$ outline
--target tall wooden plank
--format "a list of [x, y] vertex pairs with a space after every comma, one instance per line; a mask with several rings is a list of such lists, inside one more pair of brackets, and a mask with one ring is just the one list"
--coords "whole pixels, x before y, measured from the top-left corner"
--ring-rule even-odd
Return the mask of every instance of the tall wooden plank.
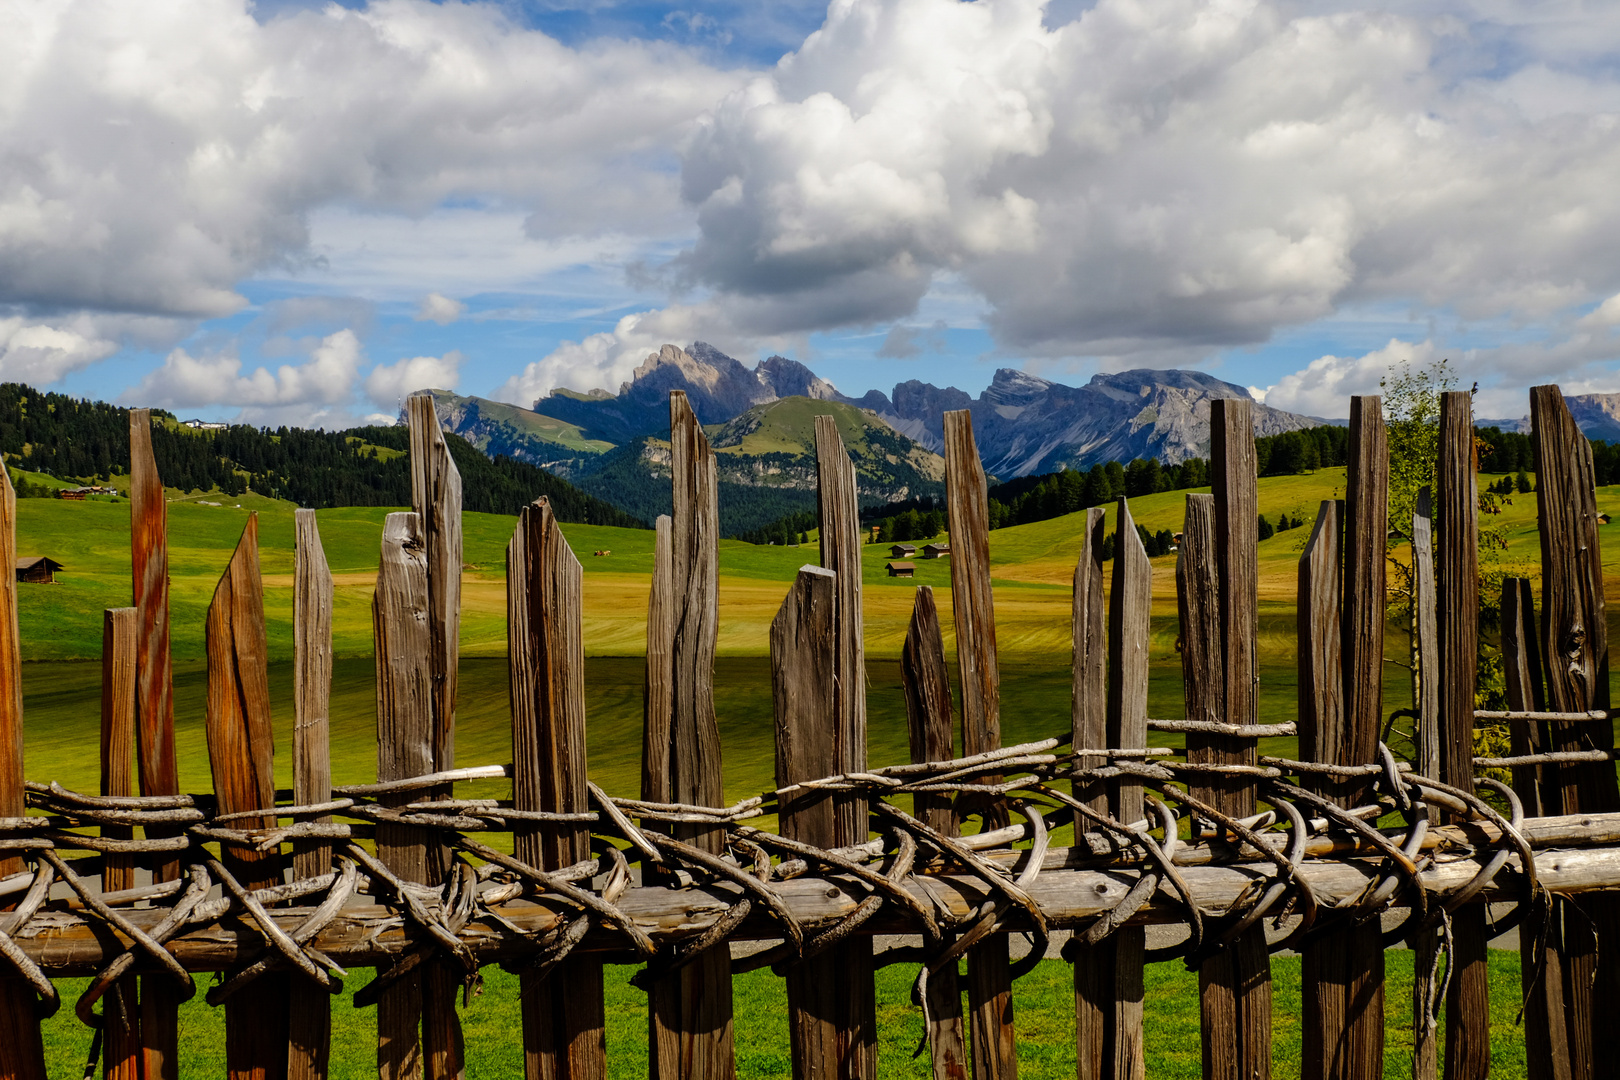
[[[517, 810], [577, 813], [588, 810], [582, 614], [583, 585], [581, 564], [566, 542], [546, 498], [522, 510], [507, 556], [509, 666], [513, 719], [514, 805]], [[526, 970], [520, 977], [526, 1076], [529, 1080], [585, 1080], [607, 1075], [601, 958], [594, 954], [580, 953], [569, 956], [546, 978]], [[557, 870], [590, 857], [590, 838], [587, 826], [563, 824], [517, 830], [514, 839], [516, 857], [533, 866]]]
[[[866, 675], [862, 597], [861, 528], [855, 466], [844, 446], [835, 417], [821, 414], [814, 420], [818, 478], [818, 529], [822, 567], [833, 573], [833, 609], [832, 728], [835, 761], [830, 774], [867, 771]], [[840, 1044], [849, 1047], [853, 1073], [875, 1077], [877, 1058], [875, 980], [872, 937], [857, 934], [828, 950], [825, 956], [839, 983]], [[836, 847], [864, 843], [870, 835], [868, 800], [846, 795], [834, 799]]]
[[[1342, 502], [1323, 500], [1298, 566], [1297, 610], [1299, 739], [1301, 759], [1319, 762], [1332, 760], [1342, 739], [1343, 706], [1341, 598], [1342, 594]], [[1322, 784], [1323, 789], [1333, 790], [1330, 784]]]
[[[333, 653], [332, 636], [334, 585], [321, 542], [314, 509], [295, 510], [295, 542], [293, 610], [294, 656], [294, 802], [304, 806], [328, 801], [332, 795], [329, 724]], [[330, 1058], [330, 998], [327, 994], [295, 993], [292, 997], [289, 1027], [288, 1080], [325, 1080]], [[294, 878], [316, 877], [331, 871], [331, 844], [316, 840], [295, 844]]]
[[[1450, 391], [1441, 395], [1437, 488], [1440, 523], [1439, 537], [1438, 614], [1441, 657], [1440, 661], [1441, 781], [1469, 792], [1473, 791], [1473, 738], [1478, 640], [1478, 502], [1474, 464], [1474, 434], [1470, 392]], [[1490, 1074], [1486, 912], [1483, 905], [1466, 905], [1453, 914], [1453, 950], [1447, 1002], [1445, 1074], [1448, 1080], [1473, 1080]]]
[[[1072, 614], [1072, 687], [1071, 722], [1076, 772], [1103, 766], [1107, 759], [1082, 755], [1078, 751], [1108, 747], [1108, 664], [1109, 652], [1102, 552], [1105, 541], [1106, 511], [1101, 506], [1086, 509], [1081, 530], [1081, 547], [1073, 577]], [[1113, 941], [1106, 941], [1092, 948], [1074, 946], [1073, 974], [1076, 1016], [1077, 1075], [1083, 1080], [1096, 1080], [1109, 1075], [1110, 1035], [1114, 1010], [1113, 965]], [[1073, 780], [1073, 794], [1101, 813], [1108, 813], [1108, 787], [1100, 781]], [[1078, 840], [1090, 824], [1077, 811], [1074, 822]]]
[[[931, 586], [918, 586], [913, 611], [903, 647], [901, 670], [907, 714], [911, 760], [916, 763], [950, 760], [954, 756], [951, 698], [941, 627]], [[961, 992], [956, 964], [949, 964], [934, 973], [928, 981], [928, 1019], [926, 1032], [935, 1080], [967, 1080], [971, 1066], [963, 1026]], [[914, 816], [947, 837], [957, 835], [956, 819], [950, 795], [920, 793], [914, 796]]]
[[[22, 817], [25, 810], [23, 755], [23, 706], [15, 573], [6, 573], [0, 583], [0, 817]], [[44, 1080], [43, 1048], [34, 1010], [34, 992], [21, 978], [0, 978], [0, 1080]], [[0, 460], [0, 567], [15, 566], [17, 525], [15, 491], [4, 463]], [[0, 854], [0, 877], [25, 870], [22, 858]]]
[[[426, 548], [417, 514], [392, 512], [385, 519], [378, 576], [372, 603], [377, 679], [377, 780], [403, 779], [433, 772], [433, 684], [431, 668], [421, 660], [430, 653], [428, 573]], [[421, 970], [408, 973], [382, 991], [378, 1003], [378, 1080], [414, 1080], [424, 1074], [420, 1034], [423, 1006]], [[427, 839], [420, 830], [380, 824], [377, 828], [377, 855], [384, 864], [405, 880], [428, 884], [429, 862]], [[382, 801], [399, 805], [412, 800], [412, 796], [396, 796]]]
[[[715, 456], [683, 391], [670, 392], [673, 515], [670, 530], [670, 707], [668, 757], [668, 793], [676, 801], [719, 807], [724, 805], [720, 743], [713, 703], [713, 670], [718, 624], [717, 562], [718, 522], [717, 480]], [[659, 1080], [730, 1080], [735, 1076], [730, 959], [726, 949], [714, 949], [655, 984], [650, 992], [651, 1072]], [[676, 825], [677, 836], [716, 854], [724, 844], [720, 831], [703, 825]]]
[[[1552, 930], [1548, 935], [1520, 934], [1521, 984], [1531, 988], [1523, 1009], [1528, 1080], [1572, 1080], [1564, 991], [1565, 979], [1562, 951], [1561, 914], [1554, 910]], [[1515, 711], [1545, 711], [1540, 652], [1531, 580], [1524, 578], [1504, 579], [1502, 593], [1502, 652], [1508, 709]], [[1513, 770], [1513, 786], [1528, 816], [1543, 816], [1547, 784], [1540, 767], [1524, 765]], [[1515, 723], [1511, 729], [1512, 752], [1516, 755], [1547, 750], [1550, 744], [1546, 724]]]
[[[1219, 506], [1222, 495], [1189, 495], [1177, 563], [1177, 587], [1186, 718], [1194, 721], [1252, 723], [1253, 716], [1234, 712], [1226, 706], [1228, 663], [1242, 664], [1244, 660], [1227, 658], [1224, 647], [1231, 639], [1250, 637], [1244, 627], [1257, 625], [1257, 609], [1240, 594], [1231, 604], [1222, 604]], [[1201, 1033], [1203, 1075], [1233, 1079], [1270, 1076], [1270, 993], [1269, 960], [1262, 927], [1258, 926], [1200, 965]], [[1190, 732], [1187, 737], [1188, 760], [1195, 763], [1254, 764], [1254, 740]], [[1254, 813], [1253, 788], [1200, 776], [1190, 782], [1191, 793], [1226, 813], [1241, 817]], [[1246, 513], [1226, 514], [1227, 523], [1248, 518]], [[1240, 681], [1252, 691], [1252, 675]]]
[[[207, 680], [206, 734], [213, 784], [220, 812], [232, 815], [275, 806], [274, 743], [268, 680], [268, 654], [259, 563], [257, 513], [252, 513], [209, 605], [206, 624]], [[288, 1064], [290, 975], [275, 971], [259, 977], [225, 1001], [227, 1074], [247, 1080], [269, 1080], [286, 1076]], [[224, 846], [221, 853], [224, 864], [243, 886], [253, 890], [281, 884], [279, 853]], [[241, 828], [271, 827], [275, 821], [273, 813], [240, 821]], [[298, 986], [298, 993], [311, 993], [309, 986]]]
[[673, 705], [673, 647], [674, 629], [673, 578], [671, 560], [672, 521], [668, 515], [660, 515], [655, 522], [655, 558], [649, 597], [645, 665], [642, 800], [667, 803], [672, 800], [669, 761], [671, 750], [671, 720]]
[[[840, 731], [835, 673], [839, 665], [839, 575], [821, 567], [803, 566], [772, 625], [770, 639], [773, 696], [776, 725], [776, 777], [779, 788], [837, 773], [848, 733]], [[864, 964], [845, 955], [846, 947], [838, 944], [793, 966], [787, 974], [790, 1049], [795, 1080], [835, 1077], [874, 1080], [877, 1071], [876, 1024], [870, 946], [867, 942]], [[867, 838], [864, 821], [852, 829], [848, 794], [810, 791], [785, 799], [779, 817], [785, 837], [825, 848], [841, 847]]]
[[[136, 609], [118, 608], [104, 611], [101, 711], [101, 795], [123, 797], [135, 795], [134, 763], [136, 740]], [[140, 1036], [137, 976], [125, 975], [104, 995], [103, 1080], [139, 1080], [142, 1052]], [[135, 886], [133, 855], [110, 852], [103, 855], [102, 890], [109, 893]], [[131, 839], [134, 830], [130, 826], [108, 825], [101, 828], [103, 837]]]
[[[987, 483], [973, 435], [971, 413], [963, 409], [944, 413], [944, 429], [948, 518], [951, 537], [951, 586], [961, 688], [965, 754], [972, 755], [1000, 749], [999, 675], [989, 557]], [[991, 935], [968, 951], [968, 992], [973, 1034], [972, 1050], [975, 1080], [1013, 1080], [1017, 1072], [1007, 935]], [[980, 804], [986, 828], [996, 828], [1008, 820], [1003, 804]]]
[[[1332, 546], [1324, 541], [1324, 513], [1301, 564], [1300, 625], [1301, 639], [1301, 744], [1317, 761], [1329, 764], [1363, 764], [1374, 761], [1381, 725], [1388, 486], [1387, 437], [1378, 396], [1352, 397], [1342, 544], [1342, 572], [1322, 566]], [[1303, 1080], [1359, 1080], [1383, 1075], [1384, 962], [1379, 926], [1375, 923], [1325, 934], [1305, 945], [1302, 964], [1304, 1008], [1302, 1071]], [[1334, 614], [1327, 605], [1334, 591], [1327, 579], [1339, 573], [1339, 674], [1318, 665], [1332, 650], [1325, 643]], [[1344, 806], [1362, 805], [1370, 795], [1366, 782], [1356, 780], [1320, 785], [1324, 793]], [[1342, 682], [1336, 707], [1325, 700], [1324, 687], [1338, 677]]]
[[[1538, 520], [1542, 561], [1542, 636], [1546, 704], [1551, 711], [1607, 710], [1610, 704], [1606, 611], [1595, 495], [1595, 479], [1590, 446], [1571, 416], [1558, 386], [1533, 386], [1530, 393], [1537, 476]], [[1602, 1038], [1620, 1007], [1620, 955], [1598, 943], [1620, 940], [1620, 899], [1603, 893], [1576, 900], [1579, 912], [1560, 911], [1567, 1037], [1572, 1076], [1603, 1075], [1615, 1067], [1614, 1055], [1602, 1053]], [[1567, 814], [1612, 811], [1620, 807], [1615, 770], [1607, 765], [1568, 765], [1549, 768], [1546, 812]], [[1552, 750], [1611, 750], [1614, 742], [1611, 723], [1551, 723]]]
[[[1431, 489], [1426, 486], [1417, 491], [1411, 533], [1414, 626], [1417, 658], [1415, 678], [1417, 769], [1422, 775], [1436, 778], [1440, 775], [1442, 721], [1440, 712], [1441, 654], [1437, 608], [1438, 603], [1433, 546], [1433, 510]], [[1412, 987], [1413, 1033], [1413, 1080], [1435, 1080], [1438, 1074], [1438, 1051], [1437, 1028], [1429, 1014], [1436, 960], [1442, 939], [1438, 928], [1418, 929], [1409, 941], [1414, 955], [1414, 978]]]
[[[407, 398], [412, 484], [412, 507], [421, 523], [428, 573], [430, 651], [428, 655], [432, 678], [432, 744], [435, 771], [453, 769], [458, 677], [461, 575], [463, 561], [461, 480], [428, 392], [419, 392]], [[460, 988], [455, 974], [440, 961], [425, 965], [422, 975], [424, 1006], [422, 1037], [428, 1078], [458, 1078], [463, 1072], [462, 1038], [455, 1003]], [[448, 851], [440, 844], [428, 848], [430, 879], [442, 880], [448, 868]]]
[[[150, 415], [148, 409], [132, 409], [129, 414], [131, 530], [133, 602], [137, 610], [137, 755], [142, 796], [174, 795], [180, 792], [174, 743], [172, 667], [170, 644], [166, 497], [153, 454]], [[149, 975], [141, 977], [141, 1021], [145, 1080], [176, 1080], [178, 1073], [178, 989], [166, 975]], [[178, 859], [171, 859], [154, 866], [154, 881], [168, 881], [180, 876]], [[160, 831], [148, 829], [147, 835], [161, 835]]]

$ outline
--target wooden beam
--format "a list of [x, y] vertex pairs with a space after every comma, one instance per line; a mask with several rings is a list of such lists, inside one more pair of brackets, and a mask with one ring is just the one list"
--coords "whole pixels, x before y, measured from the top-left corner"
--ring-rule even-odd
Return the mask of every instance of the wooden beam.
[[[523, 510], [507, 551], [508, 653], [513, 726], [514, 806], [517, 810], [574, 813], [588, 811], [582, 610], [582, 567], [566, 542], [545, 497]], [[607, 1075], [601, 958], [582, 953], [564, 958], [553, 973], [543, 976], [528, 968], [519, 974], [527, 1080], [586, 1080]], [[529, 865], [554, 871], [590, 857], [590, 837], [585, 825], [524, 827], [514, 834], [514, 855]]]
[[[333, 580], [323, 551], [314, 509], [295, 510], [293, 623], [294, 641], [294, 700], [293, 777], [295, 802], [306, 806], [328, 801], [331, 796], [331, 774], [329, 724], [333, 652], [332, 647]], [[327, 994], [297, 993], [292, 996], [289, 1026], [288, 1080], [325, 1080], [330, 1059], [330, 998]], [[332, 866], [331, 845], [317, 840], [295, 844], [294, 877], [302, 880], [327, 873]], [[313, 820], [329, 823], [330, 816]]]
[[[101, 795], [106, 796], [132, 796], [137, 792], [133, 766], [136, 748], [136, 608], [117, 608], [104, 611], [101, 702]], [[137, 976], [125, 975], [103, 997], [104, 1044], [102, 1057], [104, 1080], [139, 1080], [142, 1054]], [[134, 856], [109, 852], [103, 858], [101, 888], [104, 893], [135, 887]], [[110, 825], [101, 827], [102, 837], [133, 838], [133, 827]]]
[[[1072, 616], [1072, 685], [1071, 732], [1075, 750], [1107, 748], [1108, 744], [1108, 670], [1107, 601], [1102, 553], [1105, 541], [1106, 511], [1102, 506], [1086, 509], [1081, 528], [1081, 547], [1073, 577]], [[1109, 1039], [1113, 1024], [1114, 1001], [1112, 943], [1104, 942], [1094, 947], [1074, 946], [1073, 979], [1075, 997], [1077, 1074], [1083, 1080], [1098, 1080], [1109, 1075], [1112, 1064]], [[1074, 794], [1096, 811], [1108, 813], [1108, 788], [1102, 781], [1074, 779]], [[1106, 764], [1104, 757], [1076, 756], [1076, 773]], [[1090, 822], [1076, 811], [1073, 827], [1082, 834], [1090, 827]]]
[[[718, 516], [716, 459], [684, 391], [670, 394], [672, 499], [673, 505], [669, 543], [670, 696], [667, 791], [674, 801], [718, 807], [724, 805], [720, 742], [713, 702], [713, 670], [718, 624]], [[731, 1080], [735, 1076], [730, 958], [726, 949], [715, 949], [654, 984], [650, 992], [651, 1072], [659, 1080]], [[724, 841], [718, 829], [684, 824], [675, 827], [678, 836], [712, 853], [719, 854]]]
[[660, 514], [655, 523], [654, 564], [649, 596], [645, 662], [644, 719], [641, 798], [647, 802], [672, 802], [670, 767], [673, 682], [674, 615], [672, 555], [672, 522], [669, 516]]
[[[952, 547], [951, 585], [961, 691], [965, 754], [973, 755], [1000, 748], [999, 675], [988, 544], [989, 529], [987, 483], [974, 438], [970, 411], [962, 410], [943, 413], [948, 520]], [[1008, 944], [1005, 935], [993, 935], [967, 952], [969, 1009], [972, 1017], [974, 1080], [1013, 1080], [1017, 1074]], [[998, 828], [1008, 821], [1004, 805], [998, 801], [978, 804], [986, 829]]]
[[[137, 686], [138, 760], [141, 795], [151, 796], [174, 795], [180, 792], [174, 743], [172, 667], [170, 640], [166, 496], [153, 454], [150, 417], [148, 409], [131, 409], [129, 414], [131, 527], [133, 602], [137, 610]], [[179, 990], [166, 974], [141, 977], [141, 1024], [144, 1053], [143, 1074], [147, 1080], [175, 1080], [178, 1076], [178, 1022]], [[178, 860], [169, 860], [154, 868], [154, 881], [174, 880], [180, 873]], [[148, 835], [163, 835], [155, 830], [147, 830]]]
[[[954, 755], [951, 694], [939, 619], [931, 586], [919, 586], [916, 590], [913, 611], [903, 648], [901, 670], [907, 713], [911, 760], [916, 763], [950, 760]], [[928, 981], [928, 1016], [926, 1032], [935, 1080], [966, 1080], [971, 1066], [963, 1024], [961, 990], [956, 963], [937, 970]], [[954, 809], [949, 794], [915, 794], [914, 813], [924, 824], [948, 837], [959, 834]]]
[[[1413, 623], [1416, 655], [1415, 678], [1417, 769], [1424, 776], [1440, 776], [1442, 719], [1440, 711], [1441, 657], [1437, 609], [1437, 592], [1433, 546], [1433, 510], [1431, 489], [1426, 485], [1417, 492], [1411, 531]], [[1439, 928], [1418, 929], [1409, 941], [1414, 955], [1414, 976], [1411, 993], [1413, 1016], [1413, 1080], [1434, 1080], [1438, 1073], [1438, 1025], [1429, 1013], [1441, 937]]]

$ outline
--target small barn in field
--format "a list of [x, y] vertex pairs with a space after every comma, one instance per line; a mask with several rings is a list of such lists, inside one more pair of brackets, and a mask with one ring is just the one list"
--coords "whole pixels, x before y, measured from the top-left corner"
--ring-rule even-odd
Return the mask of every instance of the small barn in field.
[[950, 555], [950, 545], [947, 543], [932, 543], [924, 546], [923, 551], [923, 558], [928, 559], [935, 559]]
[[914, 563], [907, 561], [894, 561], [886, 564], [886, 568], [890, 577], [905, 578], [914, 578]]
[[916, 549], [915, 545], [909, 544], [894, 544], [891, 548], [891, 557], [897, 559], [909, 557], [915, 555]]
[[55, 573], [63, 569], [63, 565], [45, 556], [26, 556], [15, 559], [15, 573], [16, 581], [30, 583], [55, 583]]

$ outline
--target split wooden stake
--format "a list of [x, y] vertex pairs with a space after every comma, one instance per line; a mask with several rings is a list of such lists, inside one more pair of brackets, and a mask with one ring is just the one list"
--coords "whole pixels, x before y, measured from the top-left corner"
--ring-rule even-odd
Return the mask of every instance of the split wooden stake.
[[[101, 713], [101, 795], [106, 796], [130, 796], [135, 794], [134, 760], [136, 745], [136, 609], [118, 608], [104, 611]], [[141, 1049], [137, 976], [125, 975], [103, 997], [103, 1080], [140, 1080]], [[103, 856], [102, 892], [111, 892], [135, 887], [134, 856], [109, 852]], [[100, 830], [103, 837], [132, 838], [134, 831], [131, 826], [106, 825]]]

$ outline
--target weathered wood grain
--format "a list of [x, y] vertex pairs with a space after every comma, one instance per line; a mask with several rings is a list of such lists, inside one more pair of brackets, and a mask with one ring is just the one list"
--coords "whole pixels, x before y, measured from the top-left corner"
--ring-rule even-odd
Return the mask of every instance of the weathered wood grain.
[[[1105, 539], [1106, 513], [1102, 506], [1086, 509], [1081, 529], [1081, 549], [1074, 572], [1072, 606], [1072, 683], [1071, 728], [1074, 749], [1100, 749], [1108, 747], [1107, 717], [1109, 652], [1102, 552]], [[1111, 1066], [1109, 1040], [1113, 1014], [1112, 943], [1106, 942], [1094, 947], [1072, 946], [1075, 952], [1072, 966], [1075, 999], [1077, 1075], [1083, 1080], [1104, 1077]], [[1099, 812], [1108, 813], [1108, 790], [1101, 780], [1073, 780], [1074, 795]], [[1078, 756], [1075, 762], [1076, 772], [1104, 765], [1105, 758]], [[1082, 833], [1090, 824], [1076, 811], [1074, 827]]]
[[[1433, 545], [1433, 510], [1431, 489], [1424, 485], [1416, 495], [1412, 527], [1412, 600], [1416, 658], [1414, 696], [1418, 718], [1415, 722], [1417, 754], [1415, 766], [1424, 776], [1436, 777], [1440, 774], [1442, 717], [1440, 711], [1441, 655], [1437, 611], [1437, 592]], [[1414, 977], [1411, 995], [1413, 1015], [1413, 1080], [1433, 1080], [1438, 1074], [1438, 1027], [1428, 1013], [1441, 937], [1439, 929], [1419, 929], [1409, 941], [1414, 955]]]
[[[1335, 761], [1343, 736], [1343, 678], [1340, 610], [1343, 583], [1342, 568], [1342, 533], [1343, 503], [1325, 499], [1320, 505], [1313, 528], [1299, 562], [1296, 625], [1298, 644], [1298, 694], [1300, 755], [1304, 761]], [[1316, 785], [1326, 793], [1332, 790], [1331, 782], [1323, 781]]]
[[[1388, 486], [1387, 437], [1378, 396], [1351, 398], [1338, 641], [1342, 683], [1337, 722], [1322, 700], [1322, 688], [1334, 679], [1334, 672], [1316, 665], [1331, 651], [1319, 642], [1331, 634], [1329, 568], [1312, 565], [1307, 586], [1307, 563], [1313, 554], [1328, 556], [1321, 521], [1302, 562], [1300, 594], [1302, 753], [1308, 742], [1314, 760], [1330, 764], [1374, 761], [1381, 724]], [[1303, 948], [1304, 1019], [1301, 1075], [1304, 1080], [1358, 1080], [1383, 1075], [1384, 962], [1377, 924], [1326, 933]], [[1366, 781], [1350, 780], [1326, 785], [1323, 792], [1343, 805], [1359, 805], [1368, 796]], [[1312, 712], [1307, 737], [1307, 706]]]
[[[136, 609], [118, 608], [104, 611], [101, 699], [101, 795], [106, 796], [131, 796], [137, 793], [133, 765], [136, 748]], [[142, 1052], [139, 1023], [138, 978], [126, 974], [103, 997], [104, 1038], [102, 1059], [104, 1080], [139, 1080]], [[135, 887], [134, 856], [126, 854], [109, 853], [103, 856], [102, 892], [111, 892]], [[104, 837], [131, 838], [134, 832], [130, 826], [106, 825], [100, 830]]]
[[[769, 632], [776, 736], [776, 776], [779, 787], [834, 774], [839, 768], [848, 732], [838, 730], [848, 717], [839, 716], [835, 675], [839, 662], [839, 576], [826, 568], [802, 567]], [[876, 1021], [870, 938], [837, 944], [791, 967], [787, 973], [790, 1049], [795, 1080], [834, 1076], [870, 1080], [877, 1074]], [[829, 848], [866, 840], [864, 823], [852, 829], [848, 811], [840, 804], [852, 801], [846, 793], [818, 792], [812, 789], [784, 799], [779, 818], [784, 837]]]
[[[508, 652], [513, 728], [514, 808], [575, 814], [588, 810], [582, 614], [583, 589], [582, 566], [566, 542], [545, 497], [523, 510], [507, 552]], [[583, 953], [566, 958], [547, 978], [525, 970], [520, 976], [526, 1077], [530, 1080], [583, 1080], [607, 1075], [601, 958]], [[514, 853], [520, 860], [543, 869], [560, 869], [589, 857], [590, 837], [586, 826], [562, 824], [518, 829], [514, 835]]]
[[[1536, 459], [1538, 518], [1542, 563], [1542, 635], [1546, 706], [1554, 712], [1609, 708], [1610, 702], [1606, 610], [1591, 450], [1556, 386], [1537, 386], [1529, 392]], [[1583, 898], [1577, 911], [1560, 911], [1569, 1068], [1573, 1076], [1605, 1075], [1617, 1066], [1615, 1056], [1602, 1052], [1603, 1036], [1620, 1006], [1620, 956], [1599, 942], [1620, 940], [1620, 897]], [[1562, 765], [1543, 770], [1549, 781], [1544, 797], [1545, 809], [1554, 813], [1605, 812], [1620, 807], [1614, 768], [1601, 765]], [[1550, 723], [1551, 750], [1611, 750], [1614, 741], [1611, 724]]]
[[[1436, 478], [1440, 523], [1439, 539], [1438, 618], [1441, 657], [1440, 672], [1441, 781], [1468, 791], [1473, 791], [1473, 736], [1478, 646], [1478, 508], [1471, 392], [1452, 391], [1441, 394], [1439, 448]], [[1486, 962], [1485, 910], [1472, 907], [1453, 916], [1453, 951], [1447, 1001], [1445, 1076], [1450, 1080], [1475, 1080], [1490, 1072], [1488, 974]]]
[[[419, 517], [414, 513], [390, 513], [385, 520], [378, 576], [372, 604], [377, 676], [377, 780], [401, 779], [433, 773], [433, 681], [431, 668], [420, 659], [431, 654], [427, 553]], [[424, 1074], [420, 1033], [423, 1007], [422, 978], [418, 970], [405, 975], [381, 993], [377, 1007], [379, 1080], [411, 1080]], [[426, 883], [430, 879], [426, 836], [419, 830], [379, 824], [377, 831], [377, 857], [404, 880]], [[402, 804], [412, 796], [396, 796], [391, 802]]]
[[[0, 583], [0, 816], [19, 817], [24, 814], [23, 717], [20, 648], [15, 574], [6, 570]], [[42, 1040], [34, 1011], [35, 994], [29, 985], [20, 979], [0, 977], [0, 1079], [45, 1080]], [[4, 463], [0, 460], [0, 570], [15, 566], [17, 521], [15, 491]], [[22, 859], [0, 853], [0, 877], [25, 870]]]
[[653, 802], [670, 802], [672, 798], [669, 760], [671, 751], [671, 718], [673, 703], [673, 671], [674, 621], [672, 557], [672, 522], [669, 516], [660, 514], [655, 523], [654, 565], [649, 595], [645, 668], [643, 745], [641, 799]]
[[[724, 806], [720, 742], [713, 704], [713, 668], [718, 628], [718, 510], [715, 456], [683, 391], [670, 394], [673, 515], [670, 532], [670, 697], [668, 793], [676, 801], [712, 806]], [[735, 1076], [730, 960], [726, 950], [717, 948], [659, 982], [650, 990], [651, 1071], [658, 1080], [730, 1080]], [[718, 830], [702, 825], [677, 825], [677, 836], [716, 854], [724, 842]]]
[[[137, 753], [141, 794], [151, 796], [179, 794], [180, 789], [174, 745], [173, 693], [169, 614], [169, 583], [165, 493], [152, 451], [149, 409], [129, 410], [131, 531], [133, 603], [137, 610]], [[145, 1080], [175, 1080], [178, 1076], [178, 990], [167, 976], [157, 975], [140, 979]], [[178, 860], [169, 860], [153, 868], [155, 881], [173, 880], [180, 874]], [[147, 835], [162, 835], [150, 829]]]
[[[954, 756], [951, 696], [940, 622], [931, 586], [918, 586], [902, 654], [901, 673], [906, 704], [911, 760], [916, 763], [949, 760]], [[962, 1018], [961, 987], [955, 963], [936, 971], [929, 979], [927, 1037], [935, 1080], [967, 1080], [971, 1067]], [[915, 794], [914, 815], [925, 824], [946, 836], [957, 836], [957, 822], [949, 794]]]
[[[258, 552], [258, 517], [251, 512], [238, 545], [217, 586], [208, 610], [206, 626], [207, 680], [206, 736], [213, 784], [220, 812], [232, 814], [275, 807], [274, 744], [268, 676], [268, 653]], [[227, 1074], [247, 1080], [286, 1077], [289, 1057], [289, 974], [274, 971], [260, 977], [225, 1001]], [[281, 884], [279, 853], [226, 847], [220, 854], [225, 865], [242, 885], [253, 890]], [[272, 827], [274, 814], [258, 818], [243, 818], [241, 828]], [[301, 984], [299, 993], [320, 992]]]
[[[971, 412], [960, 410], [944, 413], [947, 504], [951, 544], [951, 586], [962, 704], [964, 752], [971, 755], [1001, 748], [998, 659], [989, 556], [987, 483], [973, 434]], [[972, 1051], [975, 1080], [1012, 1080], [1017, 1074], [1008, 944], [1005, 935], [992, 935], [967, 952], [969, 1008], [972, 1019]], [[1009, 820], [1002, 802], [977, 802], [973, 808], [982, 812], [985, 829], [999, 828]]]
[[[332, 795], [329, 728], [332, 669], [332, 622], [334, 588], [313, 509], [298, 509], [295, 513], [294, 593], [293, 597], [294, 683], [293, 791], [296, 804], [311, 805], [328, 801]], [[330, 1059], [330, 997], [322, 993], [294, 993], [289, 1023], [288, 1080], [325, 1080]], [[294, 878], [314, 878], [330, 871], [332, 863], [330, 844], [318, 840], [295, 843]], [[330, 816], [313, 819], [329, 823]]]

